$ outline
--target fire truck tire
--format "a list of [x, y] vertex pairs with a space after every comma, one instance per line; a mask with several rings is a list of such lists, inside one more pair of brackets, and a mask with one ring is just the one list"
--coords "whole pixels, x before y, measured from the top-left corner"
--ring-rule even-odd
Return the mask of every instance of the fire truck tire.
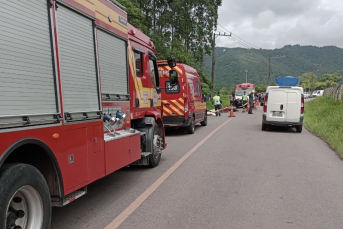
[[162, 135], [162, 131], [158, 124], [156, 122], [155, 125], [151, 127], [148, 128], [147, 135], [146, 148], [148, 152], [152, 152], [151, 156], [150, 154], [149, 157], [149, 167], [153, 168], [158, 166], [159, 163], [161, 159], [161, 153], [157, 152], [156, 140], [159, 136], [161, 139]]
[[195, 130], [195, 123], [194, 116], [192, 116], [190, 125], [186, 127], [186, 130], [188, 134], [194, 134]]
[[205, 112], [204, 119], [204, 120], [199, 123], [203, 126], [207, 126], [207, 112]]
[[0, 206], [4, 206], [0, 208], [0, 228], [9, 229], [17, 228], [28, 229], [43, 229], [50, 228], [51, 220], [51, 201], [48, 186], [42, 174], [33, 166], [26, 164], [21, 164], [4, 164], [0, 170]]

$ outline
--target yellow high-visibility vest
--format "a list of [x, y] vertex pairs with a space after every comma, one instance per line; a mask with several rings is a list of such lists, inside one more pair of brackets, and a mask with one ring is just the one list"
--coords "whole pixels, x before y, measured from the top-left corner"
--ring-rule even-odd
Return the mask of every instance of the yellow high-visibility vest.
[[213, 97], [214, 106], [215, 105], [220, 105], [221, 104], [220, 101], [220, 96], [217, 95]]

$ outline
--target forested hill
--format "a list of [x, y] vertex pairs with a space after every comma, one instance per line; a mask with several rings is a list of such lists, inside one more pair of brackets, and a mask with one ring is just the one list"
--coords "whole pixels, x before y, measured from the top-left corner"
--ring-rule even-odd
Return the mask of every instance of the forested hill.
[[[286, 56], [283, 58], [271, 58], [271, 83], [275, 83], [275, 77], [280, 76], [299, 76], [306, 72], [314, 72], [319, 78], [324, 74], [337, 72], [342, 75], [343, 73], [343, 49], [334, 46], [318, 47], [312, 46], [288, 45], [280, 49], [269, 50], [259, 49], [228, 48], [216, 47], [215, 84], [218, 90], [225, 86], [228, 90], [236, 84], [245, 82], [246, 74], [245, 69], [247, 69], [248, 82], [256, 84], [268, 84], [269, 57]], [[212, 56], [205, 56], [203, 64], [203, 68], [206, 74], [211, 78], [212, 62]]]

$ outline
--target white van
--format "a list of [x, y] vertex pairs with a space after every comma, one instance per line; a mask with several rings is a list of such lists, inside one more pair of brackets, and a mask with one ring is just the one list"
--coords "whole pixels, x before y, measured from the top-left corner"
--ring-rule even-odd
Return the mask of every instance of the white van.
[[266, 95], [264, 101], [263, 111], [262, 130], [266, 130], [269, 125], [280, 126], [290, 126], [296, 128], [297, 132], [301, 133], [303, 124], [304, 102], [303, 87], [295, 87], [273, 86], [269, 86], [266, 91]]
[[323, 96], [324, 90], [317, 90], [312, 93], [313, 97], [316, 97]]

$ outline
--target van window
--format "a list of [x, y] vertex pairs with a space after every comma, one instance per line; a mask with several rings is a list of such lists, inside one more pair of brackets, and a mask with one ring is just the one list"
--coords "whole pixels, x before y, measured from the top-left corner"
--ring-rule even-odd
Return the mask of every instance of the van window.
[[143, 69], [142, 68], [142, 54], [139, 52], [134, 52], [135, 63], [136, 71], [136, 76], [142, 76]]
[[178, 84], [172, 87], [170, 85], [170, 81], [166, 81], [165, 84], [165, 88], [167, 89], [165, 89], [167, 94], [176, 94], [180, 92], [179, 81]]
[[198, 81], [196, 82], [197, 96], [197, 97], [201, 97], [200, 85]]
[[159, 77], [157, 69], [157, 65], [156, 60], [150, 57], [149, 60], [150, 72], [150, 76], [154, 86], [159, 86], [159, 81], [158, 83], [159, 78], [157, 77]]

